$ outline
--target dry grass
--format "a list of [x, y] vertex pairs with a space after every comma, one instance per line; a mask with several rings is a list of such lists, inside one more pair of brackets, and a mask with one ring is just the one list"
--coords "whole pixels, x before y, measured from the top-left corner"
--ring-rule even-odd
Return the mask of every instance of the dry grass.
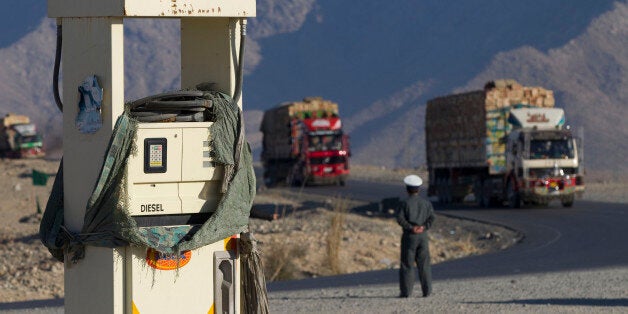
[[473, 235], [469, 234], [459, 240], [455, 240], [450, 243], [450, 250], [453, 251], [459, 255], [464, 256], [468, 256], [482, 253], [478, 247], [473, 240], [472, 236]]
[[337, 198], [332, 199], [331, 204], [333, 213], [331, 217], [330, 225], [326, 241], [327, 247], [326, 249], [329, 268], [332, 274], [340, 274], [344, 272], [340, 265], [340, 248], [342, 243], [345, 217], [349, 208], [347, 199], [345, 198], [335, 197]]
[[265, 271], [267, 281], [286, 280], [298, 278], [300, 274], [300, 270], [294, 262], [297, 259], [303, 258], [306, 254], [306, 250], [303, 246], [292, 244], [287, 244], [283, 245], [275, 245], [268, 248], [270, 252], [265, 252], [264, 267], [264, 273]]
[[442, 235], [431, 233], [429, 245], [432, 264], [436, 264], [448, 260], [469, 256], [482, 254], [493, 251], [501, 245], [500, 249], [504, 249], [515, 243], [502, 240], [501, 235], [488, 232], [489, 237], [487, 239], [486, 235], [478, 236], [477, 234], [471, 233], [459, 236], [454, 235], [444, 239]]

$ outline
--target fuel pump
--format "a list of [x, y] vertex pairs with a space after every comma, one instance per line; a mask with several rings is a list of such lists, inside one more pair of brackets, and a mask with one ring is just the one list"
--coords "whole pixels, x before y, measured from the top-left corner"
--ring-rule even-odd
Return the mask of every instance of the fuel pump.
[[[129, 114], [138, 121], [135, 139], [136, 153], [129, 156], [127, 163], [126, 180], [129, 213], [140, 228], [150, 233], [157, 226], [166, 228], [166, 232], [176, 233], [183, 229], [186, 234], [195, 232], [216, 210], [223, 196], [223, 182], [227, 180], [224, 167], [214, 160], [212, 125], [215, 120], [212, 101], [202, 98], [203, 91], [185, 91], [157, 95], [136, 101], [128, 105]], [[238, 313], [240, 308], [240, 264], [238, 248], [238, 237], [234, 236], [194, 250], [187, 250], [166, 254], [143, 247], [132, 247], [126, 251], [126, 301], [132, 309], [154, 313], [166, 311], [178, 312], [183, 308], [190, 312]], [[183, 295], [172, 291], [186, 291]]]
[[[63, 114], [64, 158], [41, 224], [40, 237], [55, 257], [65, 262], [65, 313], [239, 313], [242, 307], [238, 234], [245, 229], [255, 187], [249, 150], [243, 139], [241, 103], [243, 51], [246, 17], [255, 16], [255, 0], [205, 0], [128, 0], [112, 1], [90, 0], [48, 0], [48, 15], [58, 20], [58, 43], [54, 85], [57, 89], [61, 63], [63, 75], [63, 93], [55, 93], [55, 99]], [[126, 18], [176, 18], [181, 20], [181, 91], [149, 97], [124, 105], [124, 76], [123, 25]], [[79, 129], [77, 123], [80, 110], [77, 89], [88, 77], [101, 102], [88, 109], [98, 114], [99, 127]]]

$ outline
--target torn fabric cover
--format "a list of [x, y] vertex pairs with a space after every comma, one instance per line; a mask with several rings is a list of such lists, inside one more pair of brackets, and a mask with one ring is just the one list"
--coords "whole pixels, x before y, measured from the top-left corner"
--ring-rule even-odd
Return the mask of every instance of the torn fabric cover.
[[138, 227], [134, 219], [128, 214], [126, 188], [126, 163], [128, 156], [135, 151], [135, 134], [138, 122], [132, 118], [128, 110], [118, 118], [108, 147], [99, 178], [88, 202], [82, 231], [78, 234], [70, 232], [63, 226], [63, 163], [62, 161], [40, 226], [40, 238], [54, 257], [61, 261], [69, 259], [75, 263], [84, 257], [86, 245], [105, 247], [118, 247], [130, 244], [154, 249], [164, 253], [177, 253], [184, 250], [192, 250], [210, 244], [246, 230], [253, 199], [255, 195], [255, 181], [250, 148], [246, 142], [242, 150], [237, 149], [238, 138], [244, 130], [240, 110], [228, 95], [219, 92], [203, 90], [201, 98], [211, 101], [215, 120], [210, 129], [215, 161], [225, 167], [225, 178], [228, 182], [227, 188], [215, 212], [200, 228], [192, 230], [192, 226], [152, 227]]
[[100, 86], [95, 75], [91, 75], [86, 78], [78, 88], [80, 96], [79, 105], [79, 111], [76, 118], [75, 124], [81, 133], [88, 134], [97, 132], [102, 127], [101, 106], [103, 98], [103, 90]]

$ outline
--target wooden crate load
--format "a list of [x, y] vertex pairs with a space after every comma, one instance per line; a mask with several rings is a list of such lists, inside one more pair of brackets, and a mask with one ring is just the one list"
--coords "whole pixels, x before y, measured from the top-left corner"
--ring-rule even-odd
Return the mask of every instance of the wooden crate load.
[[11, 113], [7, 113], [4, 117], [0, 117], [0, 120], [3, 122], [0, 124], [3, 128], [7, 128], [12, 125], [23, 124], [29, 124], [31, 119], [27, 116], [22, 115], [18, 115]]
[[338, 104], [328, 100], [325, 100], [321, 97], [308, 97], [299, 102], [293, 102], [287, 104], [289, 112], [289, 116], [292, 118], [298, 118], [302, 119], [307, 118], [323, 118], [327, 117], [338, 116]]
[[527, 105], [534, 107], [554, 107], [555, 103], [554, 95], [553, 91], [540, 87], [530, 87], [524, 86], [513, 80], [508, 79], [504, 80], [497, 80], [486, 83], [484, 90], [486, 94], [486, 105], [485, 107], [487, 111], [504, 108], [520, 104]]
[[484, 90], [468, 92], [440, 97], [428, 101], [426, 112], [426, 134], [427, 144], [426, 148], [428, 163], [434, 167], [488, 167], [491, 174], [503, 172], [505, 168], [505, 143], [504, 138], [510, 131], [511, 125], [507, 122], [511, 109], [529, 107], [554, 107], [555, 103], [553, 91], [540, 87], [526, 87], [513, 80], [496, 80], [486, 83]]

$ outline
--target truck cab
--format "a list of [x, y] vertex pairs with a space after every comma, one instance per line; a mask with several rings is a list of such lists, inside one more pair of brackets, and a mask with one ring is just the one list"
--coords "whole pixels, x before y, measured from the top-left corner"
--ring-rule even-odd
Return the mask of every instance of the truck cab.
[[333, 131], [316, 131], [310, 132], [303, 144], [305, 146], [303, 150], [306, 164], [304, 177], [300, 179], [316, 184], [325, 183], [337, 183], [343, 186], [349, 173], [349, 163], [348, 136], [342, 133], [342, 129]]
[[264, 168], [263, 176], [265, 185], [271, 187], [278, 184], [285, 184], [295, 186], [301, 186], [309, 184], [335, 184], [344, 185], [349, 175], [349, 159], [351, 154], [349, 147], [349, 137], [343, 130], [337, 104], [319, 97], [307, 97], [301, 101], [284, 103], [274, 108], [265, 111], [260, 129], [263, 133], [263, 148], [261, 157]]
[[562, 109], [554, 108], [539, 108], [512, 109], [509, 120], [513, 128], [507, 138], [505, 184], [504, 197], [511, 207], [520, 207], [522, 203], [532, 203], [544, 205], [555, 199], [560, 200], [564, 207], [570, 207], [573, 203], [576, 195], [583, 193], [584, 189], [578, 153], [578, 142], [569, 128], [564, 128], [564, 113]]
[[45, 153], [43, 149], [43, 141], [41, 136], [37, 131], [35, 124], [31, 123], [29, 117], [21, 115], [9, 114], [2, 119], [0, 134], [0, 155], [15, 158], [37, 158], [44, 157]]

